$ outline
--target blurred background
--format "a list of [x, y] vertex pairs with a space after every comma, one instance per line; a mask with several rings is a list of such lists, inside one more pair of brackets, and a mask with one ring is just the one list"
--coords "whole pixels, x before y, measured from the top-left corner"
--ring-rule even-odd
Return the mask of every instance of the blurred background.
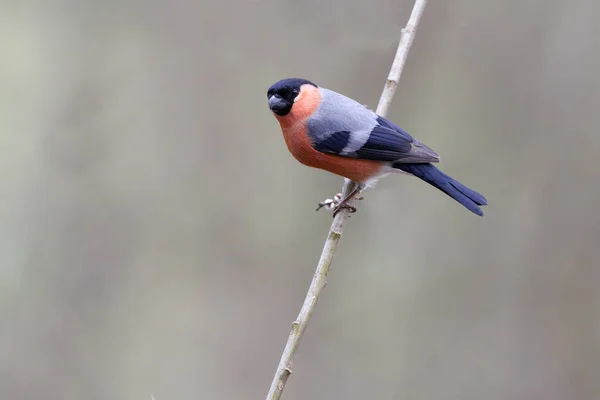
[[[314, 212], [316, 203], [341, 190], [342, 178], [299, 165], [287, 151], [278, 125], [267, 108], [266, 87], [282, 78], [299, 75], [375, 108], [413, 1], [164, 1], [64, 1], [3, 1], [0, 24], [0, 399], [262, 399], [266, 395], [291, 325], [299, 311], [332, 220], [329, 212]], [[442, 169], [487, 196], [490, 203], [481, 219], [425, 183], [405, 176], [388, 177], [367, 193], [346, 228], [324, 292], [297, 355], [284, 399], [596, 399], [600, 398], [600, 174], [596, 160], [600, 152], [600, 4], [596, 1], [525, 0], [518, 3], [461, 1], [428, 3], [389, 117], [442, 155]]]

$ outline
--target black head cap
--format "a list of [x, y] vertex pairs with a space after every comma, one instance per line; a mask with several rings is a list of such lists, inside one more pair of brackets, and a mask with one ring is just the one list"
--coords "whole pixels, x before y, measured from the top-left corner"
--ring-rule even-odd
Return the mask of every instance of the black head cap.
[[300, 87], [305, 84], [308, 84], [318, 88], [317, 85], [305, 79], [297, 78], [288, 78], [279, 81], [270, 86], [267, 92], [267, 96], [269, 100], [269, 108], [278, 115], [283, 116], [288, 114], [292, 107], [295, 98], [300, 92]]

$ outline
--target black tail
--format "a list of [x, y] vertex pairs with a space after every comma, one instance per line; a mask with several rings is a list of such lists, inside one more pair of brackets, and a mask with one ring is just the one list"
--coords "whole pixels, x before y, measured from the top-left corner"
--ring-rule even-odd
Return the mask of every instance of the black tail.
[[470, 189], [441, 171], [431, 164], [411, 164], [395, 163], [392, 168], [398, 169], [411, 174], [429, 183], [453, 198], [472, 212], [483, 217], [483, 212], [479, 206], [487, 205], [487, 201], [484, 196]]

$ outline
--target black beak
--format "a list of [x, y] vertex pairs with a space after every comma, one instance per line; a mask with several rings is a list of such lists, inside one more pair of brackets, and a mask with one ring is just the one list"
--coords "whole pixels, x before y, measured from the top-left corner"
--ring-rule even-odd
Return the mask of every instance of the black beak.
[[282, 98], [278, 95], [272, 95], [268, 100], [270, 110], [279, 115], [283, 115], [287, 114], [288, 111], [289, 113], [290, 106], [289, 102]]

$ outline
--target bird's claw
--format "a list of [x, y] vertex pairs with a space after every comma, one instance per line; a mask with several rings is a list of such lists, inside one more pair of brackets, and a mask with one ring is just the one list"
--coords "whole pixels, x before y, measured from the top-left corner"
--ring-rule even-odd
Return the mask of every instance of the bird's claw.
[[[356, 212], [356, 207], [351, 206], [347, 204], [340, 204], [342, 197], [342, 193], [338, 193], [331, 199], [326, 199], [318, 204], [317, 211], [324, 207], [330, 210], [333, 210], [333, 216], [334, 218], [341, 209], [349, 209], [351, 214], [352, 213]], [[361, 200], [364, 198], [361, 196], [356, 196], [354, 200]]]
[[333, 213], [333, 218], [343, 209], [348, 209], [349, 211], [349, 213], [354, 213], [357, 211], [356, 207], [350, 205], [345, 203], [341, 204], [339, 204], [334, 208]]
[[316, 211], [318, 211], [322, 208], [324, 207], [328, 209], [333, 209], [338, 205], [342, 198], [342, 194], [338, 193], [332, 198], [334, 199], [326, 199], [323, 201], [318, 203], [318, 208], [317, 206]]

